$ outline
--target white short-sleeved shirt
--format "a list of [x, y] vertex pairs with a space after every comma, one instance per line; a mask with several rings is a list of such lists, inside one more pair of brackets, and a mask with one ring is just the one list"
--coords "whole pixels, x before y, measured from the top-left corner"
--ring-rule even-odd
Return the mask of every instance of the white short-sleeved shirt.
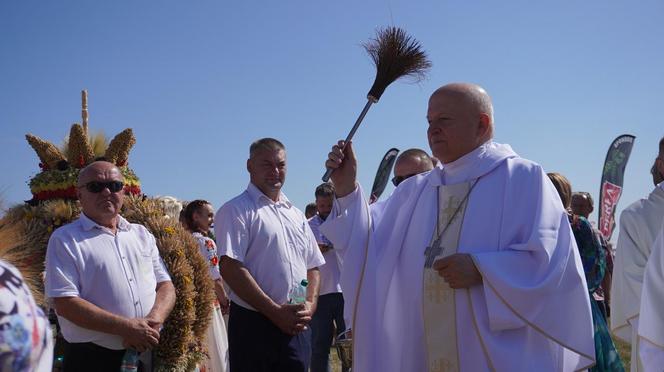
[[[339, 252], [333, 248], [324, 253], [323, 254], [326, 263], [320, 267], [320, 295], [322, 295], [341, 292], [340, 280], [341, 260], [339, 256]], [[318, 214], [309, 219], [309, 224], [316, 239], [318, 244], [331, 245], [333, 244], [320, 232], [319, 227], [324, 221]]]
[[[97, 224], [82, 213], [79, 219], [54, 231], [48, 243], [46, 258], [46, 294], [48, 298], [67, 297], [79, 297], [109, 312], [128, 318], [145, 317], [153, 307], [155, 300], [157, 283], [171, 280], [159, 255], [154, 236], [143, 226], [138, 224], [131, 224], [119, 215], [116, 235], [109, 229]], [[91, 342], [110, 349], [124, 349], [120, 336], [83, 328], [58, 315], [63, 335], [68, 342]]]
[[[279, 200], [275, 202], [266, 196], [251, 182], [244, 192], [222, 206], [215, 215], [215, 232], [219, 254], [242, 262], [262, 290], [274, 301], [279, 304], [287, 303], [290, 290], [303, 279], [307, 279], [307, 270], [321, 266], [325, 263], [314, 236], [303, 213], [291, 204], [284, 194], [280, 194]], [[255, 310], [231, 290], [229, 297], [234, 302], [246, 308]]]

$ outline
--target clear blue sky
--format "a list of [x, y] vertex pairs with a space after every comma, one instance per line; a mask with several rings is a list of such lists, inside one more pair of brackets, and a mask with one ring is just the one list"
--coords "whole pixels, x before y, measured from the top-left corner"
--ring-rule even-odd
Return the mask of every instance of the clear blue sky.
[[510, 143], [516, 152], [570, 178], [575, 190], [589, 190], [597, 200], [602, 165], [609, 144], [618, 134], [631, 133], [637, 137], [625, 178], [625, 189], [618, 210], [652, 190], [649, 172], [660, 136], [664, 135], [664, 123], [661, 118], [664, 54], [662, 45], [664, 1], [552, 1], [546, 2], [518, 1], [283, 1], [279, 2], [165, 1], [7, 1], [0, 2], [0, 190], [7, 205], [30, 198], [27, 182], [38, 170], [38, 159], [23, 137], [28, 132], [60, 144], [72, 123], [80, 120], [80, 89], [90, 90], [90, 128], [112, 136], [129, 126], [134, 129], [138, 141], [130, 156], [130, 166], [136, 170], [148, 195], [172, 195], [182, 199], [207, 198], [217, 206], [243, 191], [249, 181], [245, 166], [250, 141], [269, 135], [281, 139], [287, 147], [289, 168], [284, 192], [301, 208], [312, 199], [329, 147], [339, 138], [344, 137], [365, 102], [365, 96], [374, 78], [374, 68], [359, 45], [373, 35], [375, 28], [391, 24], [403, 27], [423, 44], [434, 65], [428, 79], [419, 85], [393, 84], [369, 113], [356, 138], [361, 183], [370, 188], [380, 157], [389, 148], [428, 147], [426, 140], [426, 102], [431, 92], [448, 81], [470, 81], [484, 86], [494, 98], [497, 141]]

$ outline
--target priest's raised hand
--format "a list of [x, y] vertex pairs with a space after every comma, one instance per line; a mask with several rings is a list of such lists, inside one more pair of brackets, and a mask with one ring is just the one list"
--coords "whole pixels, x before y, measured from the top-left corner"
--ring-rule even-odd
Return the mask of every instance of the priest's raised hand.
[[433, 263], [433, 267], [451, 288], [456, 289], [462, 289], [477, 285], [482, 283], [482, 277], [469, 254], [457, 253], [437, 260]]
[[347, 144], [341, 139], [332, 149], [328, 155], [328, 159], [325, 164], [328, 169], [333, 169], [334, 171], [331, 176], [331, 178], [335, 186], [335, 192], [337, 197], [343, 197], [349, 194], [355, 190], [356, 185], [357, 162], [352, 145], [352, 141]]

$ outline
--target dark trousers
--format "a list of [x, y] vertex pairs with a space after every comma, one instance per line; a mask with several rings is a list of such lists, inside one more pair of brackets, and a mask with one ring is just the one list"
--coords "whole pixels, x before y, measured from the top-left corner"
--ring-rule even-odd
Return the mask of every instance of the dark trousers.
[[257, 312], [250, 310], [231, 302], [228, 327], [229, 355], [230, 370], [234, 372], [308, 372], [311, 356], [311, 330], [309, 329], [295, 336], [291, 336], [282, 332], [279, 328], [263, 315]]
[[[343, 316], [344, 302], [343, 297], [341, 293], [331, 293], [319, 297], [316, 311], [311, 321], [312, 337], [312, 357], [311, 372], [330, 372], [329, 355], [333, 337], [338, 335], [345, 331], [345, 324]], [[336, 323], [337, 331], [335, 336], [333, 332], [334, 326], [333, 322]]]
[[116, 350], [108, 349], [90, 342], [86, 343], [71, 343], [65, 342], [64, 351], [63, 372], [86, 372], [90, 371], [109, 372], [119, 372], [125, 350]]

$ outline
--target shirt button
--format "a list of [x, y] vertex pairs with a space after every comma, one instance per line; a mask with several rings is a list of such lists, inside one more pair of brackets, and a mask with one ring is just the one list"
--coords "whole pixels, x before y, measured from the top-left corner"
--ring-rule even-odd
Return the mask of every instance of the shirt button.
[[129, 278], [130, 283], [132, 281], [134, 280], [131, 278]]

